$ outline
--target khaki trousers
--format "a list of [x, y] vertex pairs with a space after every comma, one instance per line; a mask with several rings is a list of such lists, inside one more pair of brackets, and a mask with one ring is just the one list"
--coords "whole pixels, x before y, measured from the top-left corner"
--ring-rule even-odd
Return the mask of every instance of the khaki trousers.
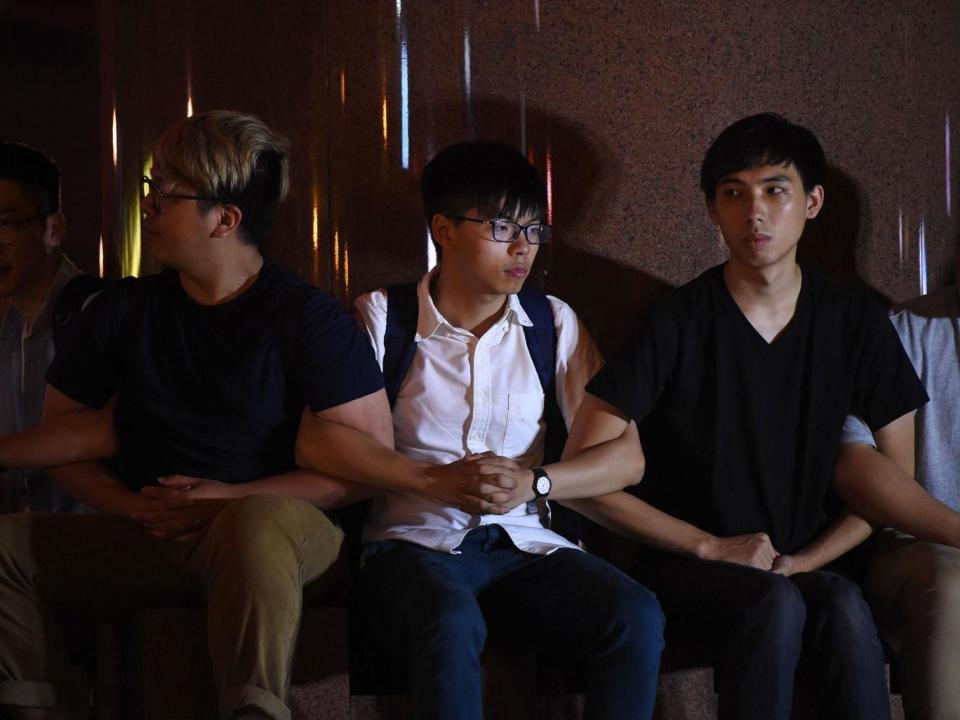
[[872, 561], [866, 584], [867, 597], [873, 608], [881, 634], [900, 659], [902, 671], [902, 694], [906, 720], [960, 720], [960, 549], [923, 541], [888, 530], [884, 532]]
[[336, 585], [343, 534], [322, 511], [302, 500], [278, 496], [259, 495], [233, 501], [216, 518], [203, 535], [187, 544], [155, 540], [131, 520], [110, 516], [61, 514], [19, 514], [0, 517], [0, 704], [47, 708], [57, 703], [65, 668], [64, 653], [56, 612], [113, 614], [145, 607], [207, 602], [209, 646], [222, 716], [227, 719], [239, 708], [253, 705], [277, 720], [291, 718], [285, 701], [301, 612], [304, 585], [312, 594], [329, 591]]

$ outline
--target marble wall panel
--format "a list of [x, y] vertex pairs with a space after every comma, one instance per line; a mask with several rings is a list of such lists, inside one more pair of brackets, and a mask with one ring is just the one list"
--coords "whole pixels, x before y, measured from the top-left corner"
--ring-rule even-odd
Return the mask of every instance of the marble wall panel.
[[439, 148], [465, 138], [499, 139], [520, 146], [549, 180], [557, 242], [541, 254], [536, 281], [568, 299], [580, 311], [605, 348], [618, 344], [639, 312], [665, 288], [683, 282], [724, 258], [724, 249], [707, 218], [697, 185], [700, 159], [713, 136], [744, 114], [773, 109], [819, 134], [831, 164], [824, 215], [809, 226], [802, 248], [806, 261], [845, 281], [863, 281], [895, 301], [941, 286], [951, 276], [958, 233], [956, 125], [960, 124], [960, 6], [950, 0], [918, 4], [887, 0], [777, 4], [592, 0], [327, 0], [323, 2], [99, 0], [99, 27], [109, 96], [116, 99], [120, 154], [113, 182], [111, 245], [119, 268], [136, 234], [136, 215], [129, 211], [148, 148], [160, 129], [186, 112], [188, 94], [196, 111], [226, 106], [257, 113], [292, 139], [292, 194], [278, 217], [270, 254], [345, 301], [379, 285], [419, 276], [428, 264], [426, 228], [419, 210], [418, 179], [422, 167]]

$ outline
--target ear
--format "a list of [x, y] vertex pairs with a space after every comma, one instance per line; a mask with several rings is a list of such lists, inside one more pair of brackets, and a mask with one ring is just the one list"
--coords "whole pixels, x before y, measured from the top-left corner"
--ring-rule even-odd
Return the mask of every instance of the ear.
[[48, 250], [60, 247], [65, 235], [65, 218], [61, 210], [48, 216], [44, 242]]
[[441, 247], [445, 248], [451, 245], [453, 240], [452, 233], [454, 226], [454, 221], [448, 217], [439, 213], [434, 215], [431, 221], [431, 233], [436, 243]]
[[806, 217], [808, 220], [813, 219], [818, 215], [822, 208], [824, 200], [824, 189], [822, 185], [816, 185], [807, 195], [806, 200], [807, 204]]
[[231, 204], [225, 204], [216, 209], [212, 212], [218, 213], [217, 222], [211, 234], [211, 237], [226, 237], [236, 232], [241, 224], [243, 216], [242, 212], [238, 206]]
[[715, 199], [709, 199], [705, 198], [705, 204], [710, 222], [715, 225], [719, 225], [719, 220], [716, 212], [716, 208]]

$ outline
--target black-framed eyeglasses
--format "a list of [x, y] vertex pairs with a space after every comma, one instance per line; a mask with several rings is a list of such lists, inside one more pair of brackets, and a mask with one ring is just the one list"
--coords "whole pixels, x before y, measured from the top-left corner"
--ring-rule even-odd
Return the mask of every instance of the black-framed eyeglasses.
[[551, 226], [546, 223], [534, 223], [523, 225], [507, 219], [499, 218], [485, 220], [481, 219], [455, 215], [446, 215], [452, 219], [461, 220], [490, 225], [492, 232], [492, 241], [512, 244], [522, 232], [529, 245], [542, 245], [547, 243], [551, 236]]
[[168, 193], [158, 188], [158, 179], [142, 176], [141, 200], [145, 201], [147, 197], [152, 195], [153, 199], [153, 203], [152, 210], [155, 215], [160, 215], [162, 212], [161, 200], [165, 198], [183, 200], [190, 200], [223, 203], [228, 202], [220, 198], [174, 193]]
[[38, 219], [46, 217], [45, 213], [37, 213], [24, 219], [0, 218], [0, 245], [11, 245], [17, 242], [19, 235], [19, 231], [21, 226]]

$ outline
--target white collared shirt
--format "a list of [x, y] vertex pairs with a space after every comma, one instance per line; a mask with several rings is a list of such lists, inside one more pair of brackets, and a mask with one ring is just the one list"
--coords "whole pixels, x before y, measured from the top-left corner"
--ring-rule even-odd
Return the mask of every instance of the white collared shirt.
[[[527, 347], [523, 327], [533, 325], [515, 295], [509, 295], [502, 317], [480, 338], [451, 324], [439, 313], [429, 293], [431, 272], [418, 284], [419, 310], [415, 355], [401, 386], [392, 412], [397, 450], [412, 458], [436, 464], [449, 464], [471, 453], [490, 452], [516, 460], [525, 469], [543, 462], [545, 426], [543, 420], [544, 394]], [[365, 534], [365, 541], [400, 539], [445, 552], [455, 552], [469, 530], [489, 523], [502, 526], [519, 549], [542, 555], [563, 547], [577, 547], [544, 526], [539, 513], [529, 512], [525, 503], [505, 515], [475, 515], [402, 493], [387, 493], [377, 497]], [[597, 348], [569, 305], [548, 295], [556, 326], [556, 374], [557, 400], [568, 428], [582, 399], [585, 385], [603, 363]], [[359, 297], [354, 305], [369, 334], [378, 362], [383, 365], [387, 299], [384, 289]]]

